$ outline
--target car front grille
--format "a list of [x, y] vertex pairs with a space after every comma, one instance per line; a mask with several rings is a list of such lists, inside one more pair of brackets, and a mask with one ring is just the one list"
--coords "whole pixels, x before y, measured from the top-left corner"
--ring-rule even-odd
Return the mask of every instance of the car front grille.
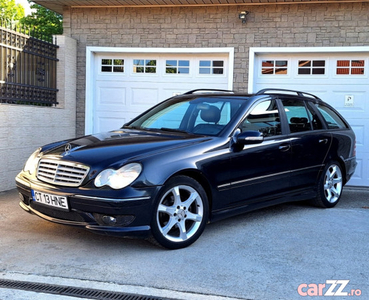
[[37, 171], [37, 178], [42, 181], [53, 184], [74, 187], [78, 187], [83, 181], [87, 175], [89, 171], [89, 167], [84, 165], [73, 162], [63, 161], [48, 159], [42, 159], [39, 163]]

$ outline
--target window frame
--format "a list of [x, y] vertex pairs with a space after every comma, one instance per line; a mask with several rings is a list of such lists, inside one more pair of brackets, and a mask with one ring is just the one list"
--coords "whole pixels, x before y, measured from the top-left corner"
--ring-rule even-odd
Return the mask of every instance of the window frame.
[[[264, 136], [264, 139], [274, 138], [278, 137], [278, 138], [284, 135], [286, 135], [285, 123], [283, 120], [285, 117], [282, 112], [281, 109], [281, 104], [279, 99], [275, 98], [272, 98], [268, 99], [261, 99], [261, 100], [254, 103], [248, 110], [243, 117], [239, 123], [236, 128], [239, 128], [242, 132], [245, 130], [253, 130], [255, 129], [249, 129], [245, 125], [243, 129], [243, 124], [254, 110], [256, 108], [261, 104], [268, 101], [273, 102], [277, 110], [277, 114], [279, 119], [280, 133], [281, 134], [275, 134], [267, 136]], [[254, 130], [262, 133], [264, 132], [258, 131], [260, 130]], [[269, 126], [272, 127], [274, 126]]]
[[[99, 73], [105, 75], [113, 74], [114, 75], [121, 75], [126, 74], [126, 67], [127, 69], [126, 61], [127, 63], [126, 58], [105, 57], [104, 57], [102, 57], [99, 62], [100, 64]], [[123, 70], [122, 72], [118, 71], [116, 72], [114, 71], [114, 67], [119, 67], [123, 68]], [[111, 71], [104, 71], [101, 69], [105, 66], [106, 67], [111, 67]], [[104, 66], [103, 61], [106, 60], [110, 60], [112, 61], [111, 64], [105, 64]], [[116, 64], [113, 62], [120, 60], [124, 63], [122, 65]]]
[[[160, 61], [156, 58], [132, 58], [132, 63], [131, 74], [132, 74], [136, 76], [148, 75], [149, 76], [157, 76], [158, 74], [158, 61]], [[146, 72], [147, 67], [148, 68], [154, 68], [155, 70], [155, 72]], [[146, 63], [151, 61], [155, 61], [155, 66], [149, 65]], [[135, 68], [143, 68], [143, 72], [139, 72], [135, 71]], [[137, 61], [143, 61], [144, 63], [143, 65], [135, 63]]]
[[[314, 103], [314, 108], [318, 113], [320, 117], [320, 118], [323, 122], [323, 123], [327, 130], [343, 130], [348, 129], [351, 127], [350, 126], [347, 122], [341, 115], [339, 112], [329, 105], [328, 105], [325, 103], [316, 103], [315, 105]], [[344, 126], [342, 127], [333, 128], [329, 126], [329, 124], [324, 116], [324, 115], [319, 108], [319, 106], [324, 107], [331, 111], [334, 115], [334, 116], [338, 118], [339, 120]], [[330, 114], [325, 111], [328, 115], [329, 114], [332, 119], [336, 121]]]
[[[189, 59], [165, 59], [164, 75], [167, 76], [187, 76], [191, 75], [191, 60]], [[176, 62], [176, 66], [169, 66], [168, 67], [167, 62], [170, 61]], [[186, 73], [180, 73], [179, 70], [181, 68], [186, 69], [189, 71]], [[168, 73], [167, 70], [172, 68], [175, 69], [176, 72], [172, 73]], [[188, 62], [188, 66], [180, 66], [180, 62]]]
[[[297, 62], [297, 71], [296, 75], [299, 77], [327, 77], [329, 73], [329, 60], [325, 59], [314, 58], [310, 59], [306, 58], [308, 59], [298, 59]], [[320, 61], [324, 61], [324, 67], [318, 66], [314, 66], [314, 62], [322, 62]], [[314, 70], [322, 70], [320, 69], [324, 70], [324, 74], [314, 74]], [[305, 61], [306, 62], [310, 62], [310, 66], [300, 66], [300, 63]], [[300, 74], [300, 70], [309, 70], [309, 73], [304, 74]]]
[[[226, 71], [226, 63], [225, 59], [207, 59], [203, 58], [205, 59], [199, 59], [198, 61], [197, 70], [197, 74], [200, 76], [207, 77], [205, 76], [213, 77], [213, 76], [217, 77], [226, 76], [227, 72]], [[201, 66], [202, 61], [203, 62], [210, 62], [210, 65], [208, 66]], [[221, 62], [224, 64], [221, 66], [214, 66], [214, 62]], [[215, 68], [216, 69], [222, 69], [222, 73], [214, 73]], [[208, 73], [201, 73], [201, 70], [206, 70], [204, 69], [209, 69], [210, 72]]]
[[[350, 58], [344, 59], [340, 58], [342, 59], [336, 59], [335, 62], [334, 70], [334, 74], [333, 74], [335, 78], [347, 78], [357, 77], [362, 78], [367, 77], [368, 70], [367, 72], [368, 65], [367, 60], [368, 59], [362, 58], [364, 59], [354, 59]], [[364, 66], [360, 67], [352, 66], [353, 61], [362, 61]], [[363, 73], [361, 74], [352, 74], [352, 69], [363, 69]], [[338, 62], [345, 62], [343, 61], [347, 61], [349, 62], [349, 66], [338, 66]], [[347, 70], [350, 72], [346, 74], [339, 74], [338, 71], [340, 69]]]
[[[268, 59], [270, 60], [263, 59], [265, 60], [261, 60], [260, 71], [259, 76], [289, 76], [290, 66], [290, 60], [288, 59]], [[273, 61], [273, 66], [268, 67], [264, 67], [263, 64], [265, 62], [270, 62], [268, 61]], [[272, 69], [274, 73], [268, 74], [263, 73], [263, 69]], [[278, 67], [277, 66], [276, 62], [286, 62], [286, 66]], [[276, 69], [285, 69], [286, 71], [286, 73], [276, 73]]]

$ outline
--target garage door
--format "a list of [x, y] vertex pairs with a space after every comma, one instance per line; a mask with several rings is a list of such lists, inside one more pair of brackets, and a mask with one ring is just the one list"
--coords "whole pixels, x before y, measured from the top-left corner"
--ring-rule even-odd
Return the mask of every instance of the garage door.
[[119, 128], [125, 123], [157, 103], [174, 95], [183, 93], [190, 90], [202, 88], [219, 89], [229, 89], [229, 63], [228, 54], [213, 54], [205, 53], [189, 54], [167, 53], [163, 54], [153, 53], [99, 53], [94, 56], [94, 81], [93, 110], [92, 114], [93, 120], [93, 132], [101, 132]]
[[255, 91], [265, 88], [282, 88], [298, 90], [309, 92], [315, 94], [336, 108], [349, 122], [356, 134], [357, 156], [358, 167], [355, 174], [348, 184], [359, 186], [369, 186], [369, 86], [368, 82], [369, 66], [368, 53], [363, 52], [357, 53], [350, 53], [290, 53], [262, 54], [256, 55], [254, 60], [253, 89]]

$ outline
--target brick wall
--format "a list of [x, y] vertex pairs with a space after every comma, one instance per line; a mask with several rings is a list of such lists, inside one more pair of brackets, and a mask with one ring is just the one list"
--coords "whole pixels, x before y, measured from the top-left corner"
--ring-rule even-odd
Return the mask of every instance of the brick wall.
[[75, 91], [76, 73], [76, 41], [67, 37], [61, 36], [57, 38], [59, 47], [57, 56], [59, 60], [57, 78], [57, 84], [59, 91], [57, 95], [57, 100], [60, 104], [56, 107], [43, 107], [20, 105], [16, 105], [0, 104], [0, 192], [15, 188], [15, 176], [20, 172], [29, 156], [40, 146], [59, 140], [71, 138], [75, 135], [76, 127], [75, 109], [76, 101]]
[[[306, 4], [284, 5], [246, 6], [148, 8], [99, 8], [81, 9], [75, 8], [64, 11], [64, 33], [78, 40], [77, 87], [77, 135], [84, 135], [85, 64], [86, 46], [133, 47], [235, 47], [234, 90], [247, 91], [248, 65], [248, 55], [249, 47], [299, 47], [358, 46], [368, 45], [369, 41], [368, 21], [369, 3], [343, 3], [339, 4]], [[238, 18], [238, 13], [243, 10], [250, 11], [247, 23], [243, 25]]]

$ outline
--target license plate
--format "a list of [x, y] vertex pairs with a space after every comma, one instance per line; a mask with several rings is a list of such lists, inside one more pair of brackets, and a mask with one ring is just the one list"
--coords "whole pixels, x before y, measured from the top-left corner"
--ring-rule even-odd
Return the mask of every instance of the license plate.
[[35, 202], [50, 206], [61, 209], [65, 210], [69, 210], [68, 204], [67, 197], [63, 196], [45, 193], [32, 190], [32, 197]]

